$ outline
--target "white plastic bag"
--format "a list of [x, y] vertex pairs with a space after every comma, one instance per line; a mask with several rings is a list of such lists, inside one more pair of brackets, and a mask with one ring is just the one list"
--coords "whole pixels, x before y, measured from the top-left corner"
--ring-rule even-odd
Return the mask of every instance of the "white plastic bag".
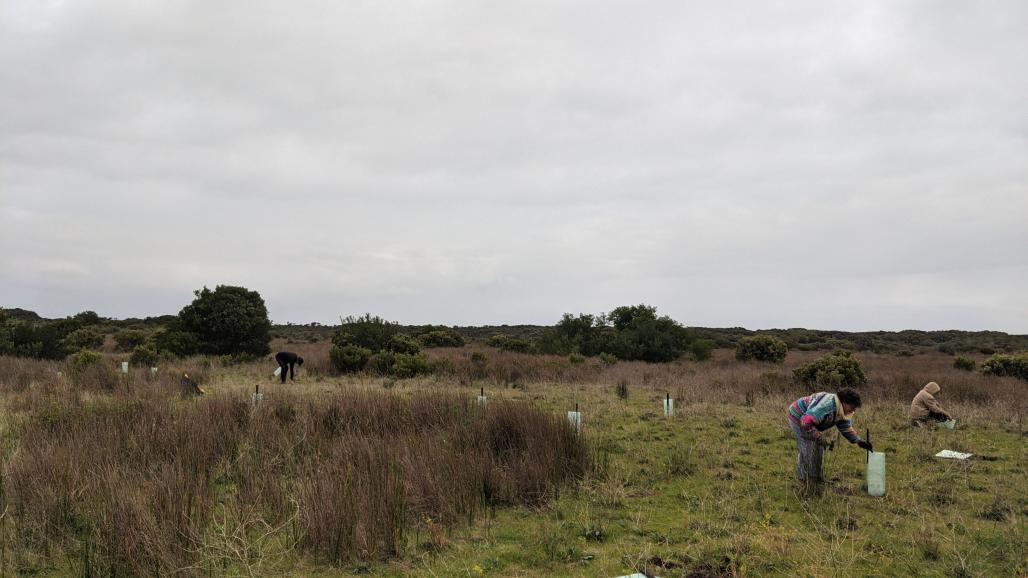
[[273, 375], [277, 378], [281, 376], [282, 368], [280, 365], [274, 372]]

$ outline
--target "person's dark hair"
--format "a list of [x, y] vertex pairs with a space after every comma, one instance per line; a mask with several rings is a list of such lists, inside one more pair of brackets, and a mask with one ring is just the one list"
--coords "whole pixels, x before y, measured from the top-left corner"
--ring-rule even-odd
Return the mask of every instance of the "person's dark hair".
[[[303, 358], [298, 356], [297, 360], [297, 364], [302, 366], [304, 362], [304, 360]], [[859, 397], [858, 398], [859, 400]]]
[[858, 408], [861, 407], [862, 403], [861, 398], [859, 393], [851, 388], [843, 388], [836, 393], [842, 403]]

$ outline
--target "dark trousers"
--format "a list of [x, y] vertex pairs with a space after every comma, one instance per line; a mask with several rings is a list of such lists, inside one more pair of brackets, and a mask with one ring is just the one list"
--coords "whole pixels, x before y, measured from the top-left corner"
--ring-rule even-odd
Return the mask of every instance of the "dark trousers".
[[294, 364], [284, 362], [280, 362], [280, 375], [281, 383], [285, 384], [287, 369], [289, 373], [289, 377], [292, 381], [294, 378]]

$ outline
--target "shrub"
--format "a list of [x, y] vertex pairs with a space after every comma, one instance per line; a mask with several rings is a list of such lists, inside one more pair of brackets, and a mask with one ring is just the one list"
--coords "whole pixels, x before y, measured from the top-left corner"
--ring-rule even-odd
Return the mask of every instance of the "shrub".
[[573, 365], [576, 365], [584, 363], [586, 359], [586, 357], [578, 353], [571, 353], [568, 357], [569, 362]]
[[599, 356], [601, 363], [606, 366], [612, 366], [616, 364], [618, 360], [617, 357], [610, 353], [603, 352]]
[[333, 346], [330, 350], [329, 354], [331, 363], [336, 370], [345, 373], [353, 373], [363, 370], [367, 365], [372, 355], [371, 350], [355, 345], [345, 345], [343, 346]]
[[689, 345], [689, 350], [695, 361], [704, 361], [709, 360], [712, 356], [712, 352], [714, 345], [713, 341], [705, 339], [696, 339]]
[[369, 372], [381, 375], [387, 375], [391, 374], [394, 363], [397, 354], [387, 350], [381, 350], [371, 356], [366, 367]]
[[756, 360], [765, 362], [780, 363], [784, 362], [788, 350], [787, 343], [771, 335], [759, 334], [754, 336], [744, 337], [740, 339], [736, 349], [736, 359], [742, 361]]
[[[652, 363], [673, 361], [682, 355], [690, 340], [687, 331], [676, 321], [667, 316], [657, 317], [655, 307], [640, 304], [636, 306], [624, 306], [613, 309], [607, 316], [614, 329], [614, 336], [610, 344], [605, 344], [603, 350], [615, 354], [619, 359], [648, 361]], [[581, 353], [588, 354], [585, 350]]]
[[99, 348], [103, 344], [105, 335], [97, 327], [87, 326], [75, 330], [68, 334], [64, 340], [67, 347], [73, 350], [85, 349], [86, 348], [92, 349]]
[[198, 336], [192, 333], [173, 328], [169, 328], [159, 332], [153, 337], [153, 343], [158, 352], [162, 354], [169, 353], [175, 356], [180, 357], [196, 354], [200, 348], [200, 342]]
[[83, 349], [78, 352], [71, 355], [70, 360], [72, 370], [78, 372], [83, 371], [93, 366], [98, 365], [103, 362], [103, 355], [97, 352], [86, 349]]
[[262, 357], [270, 352], [270, 332], [271, 326], [264, 301], [258, 293], [242, 287], [219, 285], [213, 291], [205, 287], [194, 292], [195, 298], [192, 303], [181, 310], [178, 317], [181, 330], [198, 336], [200, 353], [221, 355], [244, 353]]
[[1023, 380], [1028, 381], [1028, 352], [1016, 354], [996, 354], [991, 356], [982, 363], [982, 373], [987, 375], [1016, 377]]
[[342, 323], [340, 328], [333, 337], [333, 343], [338, 346], [355, 345], [374, 351], [388, 349], [391, 339], [399, 333], [399, 325], [366, 313], [363, 317], [348, 316]]
[[847, 351], [836, 351], [810, 363], [804, 365], [794, 370], [794, 377], [797, 382], [807, 385], [813, 385], [825, 387], [851, 387], [863, 385], [867, 380], [857, 360]]
[[417, 341], [407, 335], [397, 334], [392, 337], [388, 343], [387, 350], [400, 354], [415, 355], [420, 352], [420, 346]]
[[953, 367], [956, 369], [966, 371], [974, 371], [976, 367], [975, 361], [969, 358], [959, 356], [954, 359]]
[[533, 349], [532, 343], [524, 339], [514, 338], [505, 334], [495, 334], [488, 339], [487, 344], [498, 349], [503, 350], [524, 353], [530, 353]]
[[424, 333], [417, 336], [418, 341], [425, 347], [462, 347], [466, 344], [463, 337], [453, 329], [443, 328]]
[[117, 345], [118, 351], [132, 351], [145, 342], [147, 338], [147, 334], [139, 330], [125, 329], [119, 331], [114, 334], [114, 339]]
[[400, 353], [396, 353], [394, 357], [392, 365], [389, 370], [389, 374], [398, 378], [410, 378], [431, 372], [431, 365], [426, 356], [422, 353], [412, 354]]
[[152, 343], [145, 343], [135, 347], [130, 358], [130, 364], [138, 366], [155, 366], [159, 357], [157, 350]]

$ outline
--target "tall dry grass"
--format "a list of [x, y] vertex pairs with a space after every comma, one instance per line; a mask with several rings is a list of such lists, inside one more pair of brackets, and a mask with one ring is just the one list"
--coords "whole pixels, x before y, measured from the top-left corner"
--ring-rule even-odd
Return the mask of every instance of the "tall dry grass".
[[422, 528], [454, 525], [502, 504], [538, 504], [587, 475], [591, 456], [585, 442], [560, 419], [523, 404], [495, 402], [484, 408], [451, 394], [424, 392], [410, 396], [342, 390], [325, 394], [281, 393], [258, 404], [225, 390], [201, 398], [185, 397], [177, 373], [187, 370], [204, 380], [220, 369], [197, 359], [152, 377], [148, 371], [115, 372], [108, 367], [75, 373], [66, 365], [0, 358], [0, 398], [5, 406], [0, 504], [4, 524], [0, 531], [0, 573], [44, 570], [47, 560], [74, 560], [84, 574], [123, 575], [204, 574], [212, 564], [230, 563], [245, 568], [258, 567], [272, 544], [281, 552], [294, 549], [329, 563], [396, 556]]

